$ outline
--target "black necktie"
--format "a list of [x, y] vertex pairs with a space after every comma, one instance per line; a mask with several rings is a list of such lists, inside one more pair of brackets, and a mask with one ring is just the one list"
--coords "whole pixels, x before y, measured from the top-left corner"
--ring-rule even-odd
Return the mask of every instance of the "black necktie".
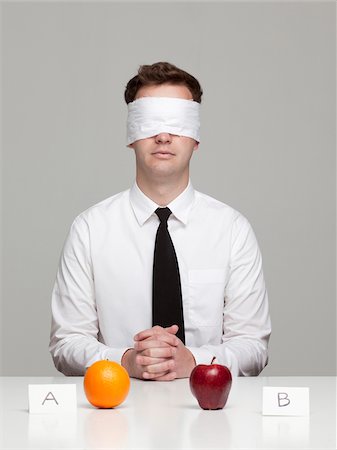
[[181, 287], [178, 263], [175, 251], [167, 226], [167, 221], [171, 213], [170, 208], [158, 208], [155, 212], [159, 218], [160, 224], [157, 231], [154, 252], [153, 275], [153, 307], [152, 311], [153, 325], [159, 325], [163, 327], [167, 327], [176, 324], [179, 328], [177, 335], [185, 344], [184, 318], [183, 313]]

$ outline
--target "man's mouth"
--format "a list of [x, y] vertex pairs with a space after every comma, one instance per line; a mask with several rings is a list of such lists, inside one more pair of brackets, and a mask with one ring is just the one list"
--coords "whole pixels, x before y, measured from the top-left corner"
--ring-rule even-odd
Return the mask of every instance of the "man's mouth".
[[152, 154], [158, 157], [167, 158], [175, 156], [173, 152], [168, 151], [164, 150], [158, 150], [152, 153]]

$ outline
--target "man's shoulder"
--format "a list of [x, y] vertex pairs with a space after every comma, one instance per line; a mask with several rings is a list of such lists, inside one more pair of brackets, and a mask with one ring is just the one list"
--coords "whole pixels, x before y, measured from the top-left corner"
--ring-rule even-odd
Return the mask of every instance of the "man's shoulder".
[[129, 195], [130, 189], [128, 189], [108, 197], [90, 206], [90, 207], [78, 214], [74, 221], [84, 220], [85, 221], [90, 221], [103, 216], [109, 215], [115, 211], [122, 207], [122, 205], [129, 201]]
[[237, 210], [233, 207], [228, 204], [200, 191], [195, 191], [196, 200], [198, 205], [202, 207], [207, 208], [216, 212], [230, 215], [234, 217], [243, 215]]
[[234, 232], [237, 231], [237, 232], [245, 230], [247, 231], [251, 229], [251, 225], [249, 221], [246, 216], [242, 212], [226, 203], [204, 193], [195, 190], [196, 194], [196, 203], [197, 207], [201, 208], [199, 212], [211, 218], [211, 219], [223, 224], [225, 223], [231, 226]]

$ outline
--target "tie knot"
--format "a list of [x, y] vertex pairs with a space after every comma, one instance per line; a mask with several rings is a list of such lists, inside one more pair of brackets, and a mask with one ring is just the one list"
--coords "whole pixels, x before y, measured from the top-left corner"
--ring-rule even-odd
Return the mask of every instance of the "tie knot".
[[155, 212], [157, 215], [161, 223], [165, 222], [166, 223], [168, 219], [171, 214], [171, 210], [169, 208], [165, 207], [166, 208], [157, 208]]

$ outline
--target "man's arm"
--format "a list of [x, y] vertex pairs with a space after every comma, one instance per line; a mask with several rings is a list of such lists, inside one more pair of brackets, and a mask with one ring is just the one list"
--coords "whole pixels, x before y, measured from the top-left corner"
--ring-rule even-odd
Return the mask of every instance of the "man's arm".
[[99, 329], [95, 298], [94, 279], [90, 251], [90, 236], [86, 222], [79, 216], [73, 223], [63, 249], [52, 295], [52, 323], [49, 349], [52, 355], [56, 368], [66, 375], [83, 375], [88, 367], [98, 360], [107, 359], [119, 362], [127, 368], [130, 376], [138, 378], [149, 379], [157, 378], [163, 380], [175, 379], [174, 366], [172, 355], [175, 351], [175, 344], [178, 339], [174, 335], [177, 330], [173, 328], [170, 333], [166, 332], [165, 336], [151, 341], [151, 346], [157, 348], [151, 351], [157, 355], [151, 361], [152, 365], [151, 374], [146, 373], [146, 357], [135, 350], [128, 347], [118, 348], [110, 348], [97, 340]]
[[87, 223], [79, 216], [73, 223], [63, 248], [52, 296], [52, 322], [49, 348], [57, 369], [66, 375], [84, 375], [86, 368], [98, 360], [105, 359], [119, 361], [127, 348], [111, 348], [99, 342], [97, 338], [99, 332], [94, 289], [93, 272], [90, 251], [90, 237]]
[[251, 376], [259, 374], [267, 363], [268, 357], [267, 348], [271, 330], [271, 325], [269, 313], [268, 298], [262, 267], [262, 258], [255, 235], [249, 223], [245, 217], [239, 214], [234, 221], [232, 230], [229, 274], [225, 292], [225, 301], [223, 317], [223, 336], [221, 345], [205, 345], [198, 348], [189, 347], [195, 358], [197, 363], [210, 363], [213, 356], [217, 358], [218, 363], [228, 366], [233, 375]]
[[151, 351], [157, 355], [152, 361], [151, 374], [146, 373], [146, 356], [129, 347], [117, 348], [111, 348], [98, 341], [99, 326], [96, 307], [93, 270], [91, 258], [89, 229], [84, 219], [79, 216], [73, 223], [63, 248], [52, 296], [52, 323], [49, 349], [52, 355], [56, 368], [66, 375], [83, 375], [88, 367], [97, 360], [106, 359], [117, 361], [126, 367], [131, 377], [148, 379], [157, 378], [163, 380], [175, 378], [172, 355], [175, 350], [175, 343], [177, 339], [174, 332], [165, 334], [163, 338], [152, 340], [151, 345], [157, 348]]

